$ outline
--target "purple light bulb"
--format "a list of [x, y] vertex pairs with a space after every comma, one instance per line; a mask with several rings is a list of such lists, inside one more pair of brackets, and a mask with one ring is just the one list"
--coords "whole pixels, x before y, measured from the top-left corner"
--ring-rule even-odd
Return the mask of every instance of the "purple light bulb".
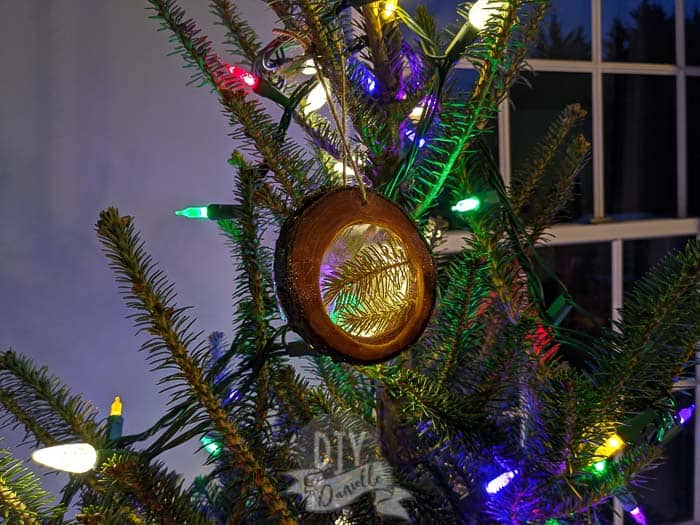
[[637, 506], [630, 511], [630, 514], [636, 523], [640, 525], [647, 525], [646, 517], [645, 516], [643, 512], [639, 506]]
[[695, 408], [695, 403], [689, 406], [682, 409], [678, 412], [678, 418], [681, 425], [685, 424], [693, 415]]

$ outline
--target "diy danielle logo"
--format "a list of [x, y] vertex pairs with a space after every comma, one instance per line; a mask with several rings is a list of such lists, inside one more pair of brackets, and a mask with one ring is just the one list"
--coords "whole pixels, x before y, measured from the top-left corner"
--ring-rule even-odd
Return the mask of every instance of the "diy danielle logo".
[[402, 518], [410, 522], [408, 514], [399, 502], [411, 497], [410, 493], [395, 484], [388, 463], [377, 456], [378, 448], [367, 431], [351, 430], [330, 432], [318, 430], [317, 424], [303, 432], [296, 450], [313, 452], [312, 459], [302, 453], [302, 460], [313, 467], [287, 472], [294, 480], [288, 492], [301, 495], [305, 501], [306, 509], [311, 512], [326, 513], [337, 511], [349, 505], [365, 494], [373, 493], [376, 508], [380, 514]]

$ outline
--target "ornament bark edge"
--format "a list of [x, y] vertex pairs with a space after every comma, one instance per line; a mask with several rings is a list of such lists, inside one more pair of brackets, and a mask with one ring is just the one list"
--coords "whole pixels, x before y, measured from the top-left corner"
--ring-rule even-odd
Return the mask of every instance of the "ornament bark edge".
[[[436, 279], [434, 263], [428, 246], [414, 223], [397, 204], [371, 190], [367, 190], [367, 201], [363, 205], [359, 189], [352, 187], [325, 189], [308, 196], [297, 210], [282, 225], [275, 249], [274, 270], [276, 291], [279, 302], [288, 319], [289, 326], [317, 351], [325, 353], [338, 360], [361, 364], [379, 363], [394, 357], [414, 343], [422, 334], [432, 314], [436, 298]], [[325, 253], [342, 232], [351, 226], [370, 224], [387, 230], [399, 238], [406, 250], [406, 254], [415, 275], [415, 298], [404, 323], [399, 327], [375, 337], [359, 337], [351, 335], [331, 320], [325, 307], [320, 287], [321, 263]]]

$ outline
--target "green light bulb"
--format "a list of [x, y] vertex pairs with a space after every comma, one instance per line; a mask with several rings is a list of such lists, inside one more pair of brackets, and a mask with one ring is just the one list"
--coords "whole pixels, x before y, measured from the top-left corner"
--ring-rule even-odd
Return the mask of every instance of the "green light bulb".
[[220, 441], [208, 435], [205, 435], [200, 438], [200, 442], [201, 442], [204, 448], [210, 455], [215, 457], [219, 455], [222, 449], [222, 445]]
[[200, 207], [190, 207], [175, 211], [176, 216], [183, 216], [187, 218], [196, 219], [208, 219], [208, 206], [202, 206]]
[[458, 202], [452, 207], [452, 211], [463, 213], [477, 210], [481, 207], [481, 202], [480, 197], [472, 196], [467, 198], [463, 199]]
[[607, 468], [607, 460], [602, 460], [597, 462], [593, 465], [593, 467], [594, 471], [598, 474], [602, 474], [606, 472]]

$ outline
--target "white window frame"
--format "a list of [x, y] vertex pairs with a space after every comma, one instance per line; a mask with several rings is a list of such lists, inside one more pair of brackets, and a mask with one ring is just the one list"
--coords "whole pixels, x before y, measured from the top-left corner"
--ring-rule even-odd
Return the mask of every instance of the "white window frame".
[[[700, 77], [700, 66], [686, 66], [685, 18], [684, 0], [675, 0], [675, 64], [605, 62], [602, 56], [603, 29], [602, 24], [602, 0], [589, 0], [591, 4], [591, 61], [567, 60], [528, 59], [529, 66], [536, 72], [589, 73], [591, 77], [593, 168], [593, 224], [559, 224], [547, 230], [547, 246], [554, 246], [593, 243], [611, 243], [611, 273], [612, 281], [610, 318], [616, 320], [623, 303], [623, 255], [624, 241], [687, 236], [695, 236], [700, 240], [700, 218], [688, 218], [687, 106], [686, 83], [687, 76]], [[677, 218], [619, 222], [607, 222], [605, 203], [603, 74], [655, 75], [676, 77], [676, 126], [677, 142], [676, 200]], [[510, 102], [506, 99], [501, 105], [498, 120], [499, 166], [506, 185], [510, 184], [511, 168], [511, 149]], [[700, 416], [694, 419], [695, 436], [694, 447], [694, 477], [693, 520], [684, 525], [700, 525]], [[465, 232], [452, 231], [446, 234], [446, 241], [440, 250], [446, 253], [459, 252], [464, 244]], [[614, 525], [623, 525], [624, 517], [620, 504], [616, 499]], [[676, 385], [680, 388], [693, 388], [700, 383], [700, 364], [696, 369], [695, 384]], [[700, 407], [700, 388], [695, 387], [695, 404]], [[457, 67], [472, 68], [468, 62], [463, 61]]]

